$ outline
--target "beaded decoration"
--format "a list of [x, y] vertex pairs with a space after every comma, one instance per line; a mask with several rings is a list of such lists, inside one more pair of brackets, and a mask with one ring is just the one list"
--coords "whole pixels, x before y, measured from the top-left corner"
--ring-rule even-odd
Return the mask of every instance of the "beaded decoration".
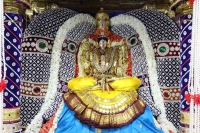
[[[3, 2], [4, 1], [0, 2], [0, 9], [1, 9], [0, 11], [1, 15], [0, 20], [0, 29], [1, 33], [0, 40], [1, 45], [0, 46], [0, 65], [1, 69], [0, 76], [0, 111], [1, 109], [0, 113], [1, 111], [0, 116], [0, 132], [4, 132], [2, 131], [3, 127], [3, 90], [6, 89], [5, 76], [6, 78], [6, 68], [5, 61], [4, 46], [4, 20], [3, 15], [4, 17], [3, 12], [4, 12], [3, 7]], [[3, 69], [3, 75], [2, 72], [2, 67]]]
[[[200, 105], [199, 101], [200, 97], [200, 64], [199, 59], [200, 57], [199, 52], [200, 48], [199, 43], [200, 43], [200, 39], [198, 36], [200, 33], [200, 15], [199, 17], [200, 9], [200, 1], [196, 0], [195, 0], [193, 4], [193, 20], [192, 31], [192, 35], [191, 54], [190, 69], [189, 80], [189, 84], [188, 82], [189, 88], [189, 94], [185, 97], [186, 99], [190, 99], [190, 127], [189, 132], [192, 133], [199, 133], [200, 131], [200, 119], [199, 121], [200, 115]], [[189, 98], [188, 97], [189, 95]]]

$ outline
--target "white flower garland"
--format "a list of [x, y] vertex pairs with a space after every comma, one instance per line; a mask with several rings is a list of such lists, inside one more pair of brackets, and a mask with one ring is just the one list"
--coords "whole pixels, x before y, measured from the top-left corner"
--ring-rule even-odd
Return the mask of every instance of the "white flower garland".
[[167, 130], [172, 130], [173, 132], [177, 132], [175, 127], [174, 127], [172, 123], [167, 120], [166, 115], [164, 104], [164, 102], [160, 89], [158, 82], [158, 77], [156, 69], [156, 65], [155, 56], [152, 46], [152, 43], [148, 35], [146, 28], [141, 21], [136, 18], [132, 16], [126, 15], [121, 15], [111, 18], [111, 26], [121, 25], [122, 24], [126, 24], [134, 28], [139, 35], [139, 36], [142, 41], [143, 46], [144, 44], [144, 49], [148, 66], [148, 71], [151, 88], [151, 90], [156, 106], [160, 108], [161, 109], [161, 113], [158, 118], [159, 122], [161, 122], [161, 125], [164, 132], [166, 133], [170, 132]]
[[193, 10], [192, 29], [192, 35], [191, 52], [190, 69], [188, 87], [189, 85], [188, 90], [191, 96], [190, 97], [190, 119], [189, 132], [192, 133], [199, 133], [200, 131], [200, 119], [199, 121], [200, 115], [200, 104], [196, 103], [196, 99], [197, 101], [199, 99], [200, 91], [200, 61], [199, 63], [200, 54], [199, 56], [200, 44], [199, 46], [200, 40], [199, 36], [200, 32], [200, 15], [199, 17], [200, 9], [200, 1], [198, 0], [194, 0], [193, 6]]
[[60, 115], [64, 106], [64, 101], [62, 101], [55, 115], [55, 117], [53, 121], [53, 125], [50, 129], [49, 133], [54, 133], [54, 132], [57, 127], [57, 125], [59, 118]]
[[50, 68], [50, 75], [48, 87], [47, 92], [44, 103], [41, 108], [41, 109], [37, 115], [35, 117], [31, 123], [27, 128], [25, 132], [26, 133], [36, 133], [40, 130], [43, 121], [42, 116], [47, 110], [50, 107], [54, 100], [55, 94], [56, 96], [58, 81], [58, 74], [60, 66], [61, 59], [60, 57], [61, 55], [62, 45], [68, 32], [70, 32], [75, 26], [79, 24], [88, 22], [93, 24], [96, 25], [96, 23], [95, 19], [91, 16], [87, 14], [79, 14], [69, 19], [60, 27], [58, 31], [55, 39], [54, 44], [52, 51], [51, 65]]
[[[3, 5], [3, 1], [1, 1], [0, 4], [0, 14], [1, 12], [0, 21], [0, 33], [1, 31], [0, 42], [1, 43], [0, 46], [0, 71], [2, 67], [2, 63], [3, 63], [4, 73], [3, 71], [4, 77], [2, 77], [2, 75], [1, 71], [0, 72], [0, 81], [1, 83], [1, 79], [5, 79], [6, 75], [5, 61], [4, 48], [4, 20], [3, 16], [4, 18], [4, 13], [3, 9], [4, 9]], [[3, 92], [0, 92], [0, 111], [1, 109], [0, 114], [0, 132], [3, 132], [2, 128], [3, 130]]]

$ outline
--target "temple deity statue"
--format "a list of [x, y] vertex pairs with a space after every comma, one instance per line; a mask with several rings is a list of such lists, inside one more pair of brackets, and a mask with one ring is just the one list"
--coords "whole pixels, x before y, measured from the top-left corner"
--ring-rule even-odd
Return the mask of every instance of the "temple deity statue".
[[97, 26], [97, 28], [93, 34], [86, 36], [84, 40], [81, 42], [78, 53], [77, 61], [78, 69], [78, 76], [73, 78], [68, 82], [68, 87], [70, 88], [70, 92], [64, 94], [63, 97], [64, 101], [60, 106], [55, 115], [47, 122], [43, 126], [40, 131], [40, 133], [45, 133], [51, 131], [58, 133], [70, 132], [71, 133], [110, 133], [108, 132], [117, 133], [163, 133], [163, 132], [153, 115], [150, 109], [138, 95], [138, 89], [142, 83], [137, 77], [133, 77], [128, 71], [131, 65], [131, 58], [129, 53], [130, 49], [128, 43], [125, 38], [112, 33], [109, 29], [110, 24], [109, 15], [102, 9], [95, 15]]

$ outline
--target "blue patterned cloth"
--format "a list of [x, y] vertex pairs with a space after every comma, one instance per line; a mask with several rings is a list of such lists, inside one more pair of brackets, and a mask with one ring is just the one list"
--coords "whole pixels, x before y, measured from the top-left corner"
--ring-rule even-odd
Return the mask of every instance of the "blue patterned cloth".
[[[16, 113], [10, 114], [9, 113], [10, 118], [5, 120], [4, 121], [4, 130], [5, 132], [9, 132], [12, 130], [13, 133], [20, 133], [21, 131], [21, 122], [20, 117], [14, 119], [11, 117], [15, 116], [19, 116], [20, 100], [20, 94], [21, 74], [21, 51], [22, 31], [22, 18], [20, 15], [12, 13], [4, 13], [4, 26], [5, 30], [4, 31], [5, 51], [5, 59], [7, 71], [6, 72], [6, 76], [7, 86], [6, 91], [5, 89], [3, 93], [4, 95], [3, 102], [4, 112], [9, 112], [10, 109], [15, 110], [16, 110]], [[13, 129], [9, 129], [7, 128], [12, 128]]]
[[[117, 128], [101, 129], [101, 133], [141, 133], [163, 133], [163, 131], [162, 130], [157, 128], [154, 123], [153, 116], [149, 107], [147, 106], [144, 113], [141, 115], [131, 123], [126, 126], [120, 127], [122, 128]], [[59, 118], [58, 123], [58, 127], [55, 132], [56, 133], [65, 133], [63, 132], [70, 133], [95, 133], [96, 131], [95, 127], [91, 127], [81, 123], [74, 115], [74, 112], [70, 110], [66, 104], [65, 104]]]
[[185, 98], [185, 94], [189, 93], [188, 90], [188, 86], [190, 67], [189, 65], [190, 63], [191, 42], [192, 24], [192, 15], [190, 14], [186, 15], [181, 16], [180, 21], [180, 59], [181, 59], [180, 66], [180, 73], [181, 71], [180, 78], [180, 91], [181, 95], [180, 100], [180, 109], [181, 115], [180, 128], [180, 132], [188, 132], [189, 123], [188, 116], [189, 118], [190, 108], [189, 103], [187, 102]]
[[191, 42], [192, 23], [191, 21], [192, 19], [192, 15], [190, 13], [189, 15], [185, 15], [180, 18], [180, 26], [181, 24], [180, 31], [181, 40], [180, 43], [180, 52], [181, 60], [180, 67], [181, 75], [180, 73], [181, 79], [181, 87], [180, 85], [181, 93], [181, 103], [180, 110], [185, 111], [189, 111], [189, 105], [186, 101], [184, 97], [188, 92], [188, 88], [189, 72], [190, 68], [189, 66], [190, 60]]
[[11, 13], [4, 13], [5, 23], [4, 21], [5, 32], [4, 30], [5, 50], [5, 55], [7, 71], [6, 72], [6, 80], [8, 81], [6, 90], [4, 92], [4, 107], [7, 108], [12, 108], [19, 107], [20, 105], [20, 86], [21, 66], [21, 49], [22, 29], [22, 19], [19, 15]]

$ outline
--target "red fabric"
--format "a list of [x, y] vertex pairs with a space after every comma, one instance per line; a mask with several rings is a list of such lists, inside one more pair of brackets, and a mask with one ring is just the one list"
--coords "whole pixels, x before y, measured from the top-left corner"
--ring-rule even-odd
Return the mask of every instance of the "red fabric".
[[5, 80], [1, 79], [0, 86], [0, 92], [4, 91], [6, 88], [6, 84]]
[[104, 29], [97, 29], [94, 33], [94, 34], [86, 36], [86, 38], [89, 38], [95, 40], [93, 41], [97, 41], [97, 39], [100, 35], [101, 37], [101, 35], [103, 32], [105, 37], [109, 37], [110, 41], [110, 43], [115, 42], [120, 42], [123, 38], [120, 36], [114, 34], [109, 31], [110, 30]]
[[189, 0], [189, 3], [192, 7], [194, 3], [194, 0]]

